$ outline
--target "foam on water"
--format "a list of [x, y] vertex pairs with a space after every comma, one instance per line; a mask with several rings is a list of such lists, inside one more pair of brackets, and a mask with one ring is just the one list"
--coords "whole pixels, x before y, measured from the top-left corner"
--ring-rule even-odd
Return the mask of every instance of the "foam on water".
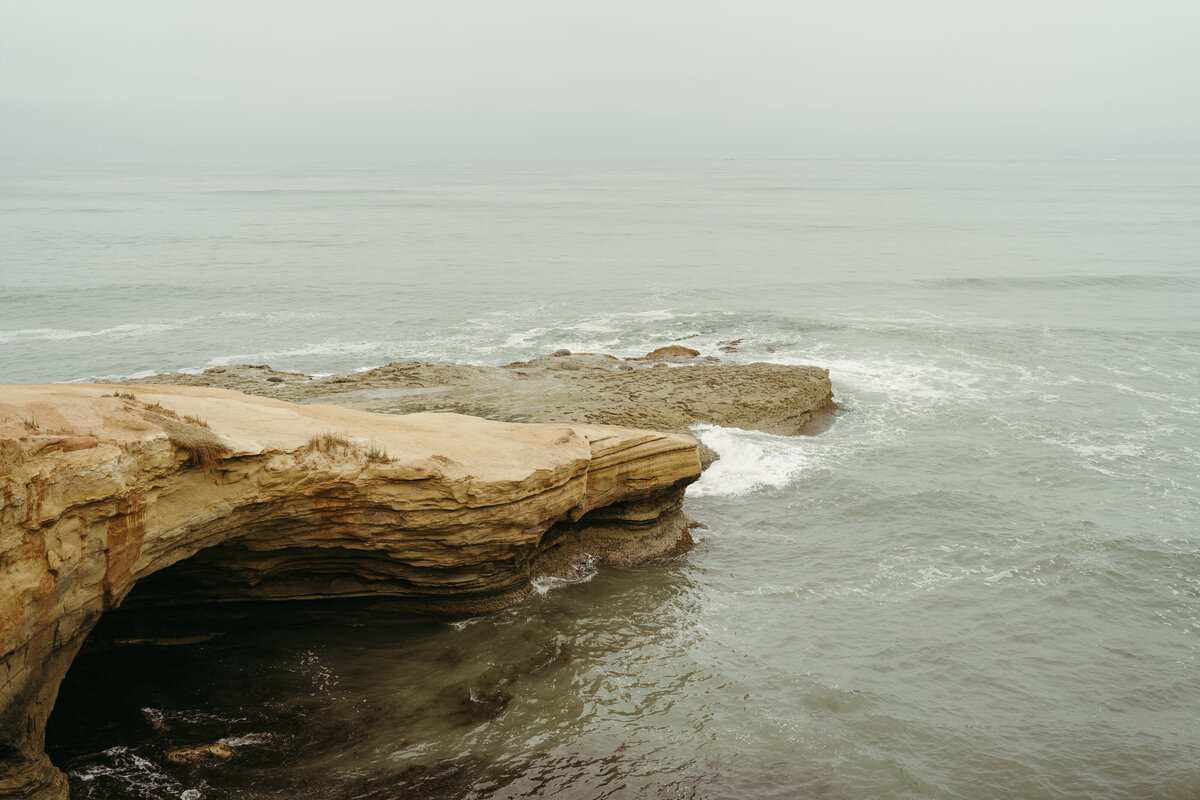
[[575, 584], [584, 583], [592, 580], [598, 573], [598, 560], [593, 556], [587, 554], [581, 562], [573, 566], [571, 573], [565, 576], [548, 576], [536, 578], [532, 581], [532, 586], [539, 595], [544, 595], [551, 591]]
[[184, 320], [179, 322], [152, 321], [137, 323], [128, 323], [93, 331], [47, 328], [0, 331], [0, 344], [24, 341], [49, 340], [65, 340], [108, 337], [115, 338], [143, 337], [152, 336], [188, 326], [196, 320]]
[[276, 734], [261, 732], [255, 732], [231, 737], [225, 737], [218, 740], [220, 743], [228, 745], [232, 747], [240, 747], [260, 745], [270, 743], [278, 739], [280, 735]]
[[699, 480], [688, 488], [688, 495], [692, 497], [744, 495], [765, 488], [783, 486], [792, 480], [795, 475], [813, 462], [813, 455], [806, 451], [804, 440], [711, 425], [696, 425], [691, 429], [700, 441], [717, 452], [720, 458], [704, 472]]
[[199, 800], [203, 795], [196, 789], [187, 789], [176, 779], [163, 770], [158, 764], [124, 746], [116, 746], [103, 751], [96, 762], [69, 772], [70, 777], [87, 784], [103, 779], [107, 779], [118, 786], [122, 796], [142, 800], [159, 800], [178, 797], [182, 800]]
[[[353, 356], [366, 355], [379, 358], [382, 352], [396, 346], [378, 341], [359, 341], [355, 342], [328, 340], [323, 342], [313, 343], [290, 349], [225, 355], [212, 358], [207, 362], [207, 366], [228, 366], [233, 364], [274, 362], [274, 364], [287, 365], [290, 359], [308, 356]], [[275, 368], [286, 369], [286, 366], [278, 366]], [[368, 369], [379, 365], [373, 363]]]

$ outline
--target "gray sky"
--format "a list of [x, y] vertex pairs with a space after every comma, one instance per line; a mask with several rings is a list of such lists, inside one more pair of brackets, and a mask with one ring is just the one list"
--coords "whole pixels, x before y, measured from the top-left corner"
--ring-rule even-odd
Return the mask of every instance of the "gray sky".
[[0, 0], [0, 158], [150, 159], [443, 159], [707, 156], [726, 157], [1021, 157], [1200, 156], [1200, 3], [1195, 0], [837, 0], [778, 2], [710, 0], [424, 0], [418, 3], [378, 0], [225, 2]]

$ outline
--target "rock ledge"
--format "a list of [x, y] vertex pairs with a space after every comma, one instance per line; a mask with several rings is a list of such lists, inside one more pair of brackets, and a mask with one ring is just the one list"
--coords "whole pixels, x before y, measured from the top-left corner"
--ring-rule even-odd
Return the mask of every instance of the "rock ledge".
[[685, 435], [589, 424], [518, 425], [456, 414], [379, 415], [328, 405], [298, 405], [211, 387], [48, 385], [0, 387], [0, 798], [66, 799], [66, 781], [43, 754], [44, 729], [61, 681], [84, 639], [104, 612], [121, 604], [137, 582], [147, 581], [149, 602], [226, 603], [232, 601], [384, 597], [400, 610], [426, 614], [467, 614], [500, 608], [530, 595], [532, 577], [567, 572], [586, 554], [612, 564], [629, 565], [686, 550], [692, 543], [681, 507], [684, 488], [700, 474], [696, 441]]

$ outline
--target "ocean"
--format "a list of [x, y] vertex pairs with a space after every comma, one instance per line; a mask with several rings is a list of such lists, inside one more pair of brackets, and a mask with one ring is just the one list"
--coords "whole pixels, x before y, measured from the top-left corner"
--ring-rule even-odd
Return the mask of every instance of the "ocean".
[[[699, 425], [694, 433], [722, 456], [687, 493], [686, 512], [709, 526], [688, 556], [627, 571], [590, 566], [577, 581], [546, 584], [532, 603], [450, 625], [301, 628], [172, 647], [130, 645], [80, 661], [65, 685], [47, 745], [80, 798], [839, 798], [1197, 798], [1200, 781], [1200, 161], [681, 161], [580, 163], [207, 165], [0, 163], [0, 382], [93, 381], [248, 362], [310, 373], [349, 372], [403, 359], [501, 364], [562, 349], [630, 356], [676, 342], [735, 363], [762, 361], [828, 367], [840, 413], [820, 436], [791, 438]], [[163, 759], [164, 744], [198, 744], [227, 740], [236, 755], [213, 765], [178, 767]], [[499, 692], [492, 717], [464, 715], [445, 700], [465, 684]]]

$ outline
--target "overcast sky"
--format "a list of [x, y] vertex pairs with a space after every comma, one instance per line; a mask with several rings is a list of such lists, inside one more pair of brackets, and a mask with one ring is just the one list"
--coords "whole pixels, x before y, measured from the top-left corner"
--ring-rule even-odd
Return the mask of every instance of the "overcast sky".
[[448, 159], [706, 156], [723, 157], [1099, 157], [1200, 155], [1200, 0], [837, 0], [774, 2], [711, 0], [421, 0], [296, 0], [224, 2], [0, 0], [0, 158], [139, 159]]

